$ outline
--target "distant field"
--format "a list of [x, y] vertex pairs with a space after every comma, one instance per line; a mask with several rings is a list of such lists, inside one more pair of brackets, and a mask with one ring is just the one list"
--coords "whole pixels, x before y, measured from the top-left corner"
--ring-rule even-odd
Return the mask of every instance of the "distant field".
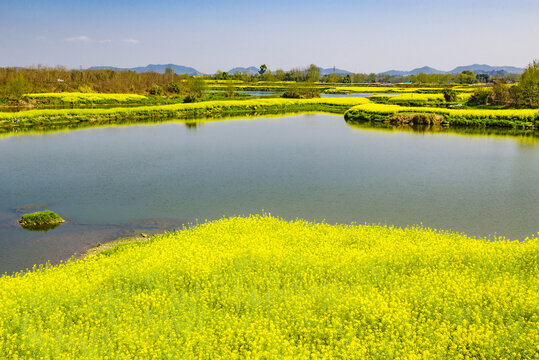
[[410, 358], [439, 359], [474, 358], [535, 358], [538, 352], [539, 244], [537, 239], [520, 242], [501, 239], [491, 241], [415, 227], [404, 229], [369, 226], [333, 226], [302, 221], [286, 222], [266, 215], [220, 220], [175, 233], [158, 236], [147, 242], [123, 245], [88, 259], [37, 270], [25, 275], [0, 277], [0, 358], [70, 359], [91, 358], [130, 359], [137, 357], [150, 359], [175, 358], [231, 359], [250, 358], [322, 359]]

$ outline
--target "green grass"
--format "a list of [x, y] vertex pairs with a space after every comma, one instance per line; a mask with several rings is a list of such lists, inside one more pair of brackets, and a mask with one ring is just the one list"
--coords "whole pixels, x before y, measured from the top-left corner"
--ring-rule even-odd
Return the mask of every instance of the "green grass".
[[288, 222], [265, 215], [219, 220], [174, 233], [153, 237], [150, 241], [125, 244], [88, 258], [53, 267], [40, 267], [29, 273], [0, 277], [0, 358], [71, 359], [243, 359], [321, 359], [325, 358], [364, 359], [410, 358], [432, 359], [483, 358], [535, 358], [539, 350], [539, 242], [535, 238], [521, 242], [498, 239], [485, 240], [418, 227], [404, 229], [375, 226], [339, 226], [301, 221]]
[[64, 222], [65, 220], [60, 217], [59, 215], [51, 211], [41, 211], [37, 212], [22, 215], [22, 216], [19, 222], [22, 227], [38, 227], [43, 226], [56, 225]]

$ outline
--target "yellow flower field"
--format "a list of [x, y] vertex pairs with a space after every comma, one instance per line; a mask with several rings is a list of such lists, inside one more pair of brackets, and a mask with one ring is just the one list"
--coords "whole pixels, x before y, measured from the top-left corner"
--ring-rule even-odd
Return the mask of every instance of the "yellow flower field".
[[148, 242], [123, 245], [90, 258], [69, 262], [60, 266], [40, 268], [26, 274], [0, 277], [0, 359], [67, 359], [368, 359], [457, 359], [461, 358], [518, 359], [536, 358], [539, 351], [539, 242], [535, 238], [520, 242], [497, 239], [493, 241], [416, 227], [404, 229], [375, 226], [339, 226], [301, 221], [288, 222], [266, 215], [218, 220], [177, 232], [154, 237]]

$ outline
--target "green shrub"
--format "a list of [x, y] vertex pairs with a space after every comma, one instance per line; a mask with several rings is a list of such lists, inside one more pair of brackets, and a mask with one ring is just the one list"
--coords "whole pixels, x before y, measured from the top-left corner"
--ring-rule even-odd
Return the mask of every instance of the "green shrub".
[[163, 96], [164, 94], [164, 90], [158, 85], [155, 84], [150, 88], [149, 93], [150, 95], [159, 96]]
[[467, 104], [468, 105], [476, 106], [477, 105], [487, 105], [491, 94], [491, 91], [488, 89], [479, 89], [468, 99]]
[[442, 93], [446, 102], [456, 102], [458, 98], [458, 95], [456, 91], [452, 89], [448, 88], [446, 88], [442, 90]]
[[172, 93], [179, 94], [181, 93], [181, 88], [182, 88], [180, 83], [175, 81], [172, 81], [167, 84], [168, 88], [168, 91]]
[[295, 85], [288, 86], [285, 91], [282, 95], [283, 98], [288, 98], [303, 99], [316, 98], [320, 97], [320, 89], [313, 87], [299, 87]]
[[183, 98], [183, 103], [193, 103], [198, 101], [198, 97], [194, 94], [189, 94]]

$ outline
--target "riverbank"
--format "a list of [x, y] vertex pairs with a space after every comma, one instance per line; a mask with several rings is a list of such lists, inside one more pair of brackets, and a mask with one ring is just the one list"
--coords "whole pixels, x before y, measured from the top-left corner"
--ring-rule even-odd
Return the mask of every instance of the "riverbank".
[[518, 354], [523, 358], [531, 358], [536, 352], [535, 340], [538, 335], [536, 309], [539, 242], [535, 239], [519, 242], [502, 239], [492, 241], [416, 227], [404, 229], [375, 226], [339, 226], [301, 221], [288, 222], [266, 215], [218, 220], [177, 232], [156, 236], [147, 241], [125, 244], [103, 251], [98, 255], [52, 267], [42, 267], [22, 276], [0, 277], [0, 296], [3, 300], [0, 316], [1, 357], [59, 357], [78, 358], [107, 356], [120, 359], [134, 357], [288, 357], [371, 357], [406, 356], [454, 358], [461, 356], [503, 358]]

